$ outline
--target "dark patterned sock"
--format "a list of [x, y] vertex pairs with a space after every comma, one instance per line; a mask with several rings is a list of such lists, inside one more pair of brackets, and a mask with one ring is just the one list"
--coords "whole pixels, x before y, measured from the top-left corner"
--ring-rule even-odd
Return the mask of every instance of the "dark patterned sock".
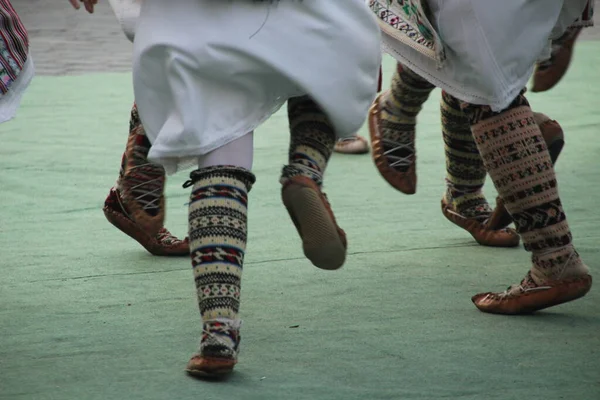
[[282, 182], [294, 176], [306, 176], [321, 186], [324, 173], [335, 144], [336, 136], [332, 125], [326, 115], [318, 105], [307, 96], [289, 99], [288, 104], [288, 114], [290, 134], [289, 164], [284, 167], [282, 173]]
[[452, 205], [455, 211], [464, 217], [485, 220], [491, 215], [492, 211], [482, 191], [487, 173], [473, 137], [468, 119], [460, 107], [460, 102], [455, 98], [444, 91], [442, 94], [441, 107], [442, 129], [445, 146], [446, 164], [447, 173], [446, 178], [447, 190], [445, 196], [445, 201]]
[[382, 142], [389, 165], [397, 171], [406, 172], [415, 161], [415, 135], [416, 117], [435, 86], [431, 84], [409, 69], [399, 63], [392, 79], [391, 90], [383, 98], [381, 113], [381, 126]]
[[245, 252], [247, 232], [247, 211], [248, 193], [256, 179], [251, 172], [242, 168], [227, 166], [217, 166], [193, 171], [190, 176], [191, 180], [183, 186], [193, 185], [189, 207], [189, 231], [191, 258], [193, 267], [199, 307], [203, 322], [203, 337], [201, 345], [201, 354], [205, 356], [235, 357], [239, 340], [239, 321], [238, 317], [243, 260]]
[[518, 232], [521, 236], [526, 250], [532, 252], [532, 261], [531, 278], [538, 284], [551, 280], [587, 273], [587, 268], [580, 259], [572, 244], [572, 237], [558, 193], [555, 172], [543, 138], [527, 101], [523, 95], [519, 95], [507, 109], [499, 113], [493, 112], [489, 107], [465, 104], [460, 104], [470, 120], [473, 134], [487, 170], [507, 208], [513, 217]]

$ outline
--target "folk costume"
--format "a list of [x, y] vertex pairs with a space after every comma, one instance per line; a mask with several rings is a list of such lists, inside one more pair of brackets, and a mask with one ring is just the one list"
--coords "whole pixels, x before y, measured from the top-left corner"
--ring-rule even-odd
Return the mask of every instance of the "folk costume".
[[336, 2], [314, 1], [290, 1], [282, 2], [197, 0], [193, 2], [165, 2], [161, 0], [143, 0], [134, 45], [134, 89], [139, 113], [152, 146], [147, 157], [150, 161], [162, 165], [168, 174], [191, 165], [197, 167], [184, 187], [191, 187], [189, 210], [189, 232], [191, 257], [203, 328], [200, 350], [189, 362], [187, 370], [192, 374], [217, 374], [230, 372], [237, 361], [240, 321], [239, 315], [240, 289], [246, 243], [248, 195], [255, 180], [252, 170], [254, 131], [286, 102], [291, 136], [288, 161], [281, 173], [282, 199], [301, 238], [305, 255], [320, 269], [337, 269], [344, 263], [347, 245], [344, 232], [338, 226], [321, 187], [325, 170], [337, 139], [352, 136], [362, 124], [376, 93], [380, 60], [380, 37], [376, 19], [362, 0], [347, 0], [342, 8]]
[[[590, 289], [592, 280], [588, 269], [573, 246], [571, 234], [558, 193], [553, 164], [562, 146], [561, 131], [553, 127], [554, 133], [543, 135], [540, 127], [550, 120], [542, 115], [534, 115], [522, 91], [538, 60], [549, 54], [551, 40], [559, 37], [583, 12], [588, 0], [563, 1], [521, 0], [508, 4], [485, 0], [475, 2], [467, 0], [371, 0], [369, 5], [379, 19], [384, 49], [400, 62], [390, 90], [376, 99], [369, 117], [374, 159], [383, 177], [399, 190], [413, 192], [416, 187], [414, 137], [417, 114], [435, 86], [442, 88], [442, 121], [450, 165], [457, 153], [464, 159], [459, 162], [470, 167], [461, 171], [448, 169], [448, 190], [442, 201], [442, 208], [448, 218], [468, 212], [490, 214], [480, 203], [483, 169], [489, 174], [524, 243], [525, 249], [532, 253], [532, 266], [522, 282], [500, 293], [484, 293], [473, 296], [473, 303], [484, 312], [511, 314], [531, 312], [583, 297]], [[488, 217], [487, 223], [500, 227], [501, 222]], [[505, 45], [519, 42], [518, 47]]]
[[29, 40], [27, 32], [14, 8], [9, 0], [0, 0], [0, 123], [8, 121], [14, 117], [20, 105], [22, 97], [29, 85], [34, 75], [34, 65], [29, 50]]
[[572, 58], [576, 41], [583, 28], [594, 26], [593, 20], [594, 10], [594, 0], [589, 0], [581, 17], [570, 26], [562, 36], [552, 41], [550, 57], [537, 63], [533, 76], [531, 92], [542, 92], [552, 89], [562, 78], [566, 73], [570, 65]]
[[[146, 134], [135, 104], [130, 112], [129, 132], [121, 162], [121, 166], [116, 183], [110, 190], [103, 207], [104, 214], [108, 221], [142, 245], [150, 253], [157, 256], [189, 256], [189, 244], [187, 239], [181, 240], [173, 235], [164, 227], [165, 216], [165, 197], [164, 192], [166, 181], [166, 174], [164, 168], [159, 164], [149, 162], [147, 157], [151, 144]], [[141, 7], [141, 0], [108, 0], [126, 37], [133, 42], [135, 35], [135, 30]]]

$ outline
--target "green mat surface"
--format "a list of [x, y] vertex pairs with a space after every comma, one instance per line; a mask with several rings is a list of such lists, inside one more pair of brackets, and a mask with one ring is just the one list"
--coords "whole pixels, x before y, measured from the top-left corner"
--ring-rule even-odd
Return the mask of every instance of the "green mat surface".
[[[492, 249], [476, 246], [470, 236], [444, 219], [438, 205], [444, 189], [444, 157], [439, 122], [439, 91], [435, 91], [418, 120], [418, 193], [409, 197], [391, 189], [378, 174], [368, 156], [334, 156], [326, 177], [326, 190], [341, 225], [348, 234], [350, 255], [344, 269], [332, 273], [315, 269], [302, 255], [299, 239], [280, 201], [278, 175], [286, 157], [288, 137], [286, 114], [280, 111], [256, 133], [255, 172], [258, 179], [250, 197], [249, 236], [242, 295], [243, 338], [240, 362], [233, 377], [224, 382], [205, 382], [186, 377], [183, 368], [199, 342], [200, 326], [189, 259], [154, 258], [105, 220], [100, 207], [116, 177], [128, 130], [128, 113], [133, 100], [130, 74], [102, 74], [73, 77], [37, 77], [27, 94], [17, 119], [0, 127], [0, 383], [0, 400], [244, 399], [563, 399], [600, 400], [600, 295], [595, 287], [585, 299], [530, 316], [508, 317], [482, 314], [474, 308], [469, 297], [482, 290], [500, 290], [520, 279], [529, 267], [528, 254], [520, 249]], [[566, 132], [567, 144], [557, 166], [561, 193], [579, 251], [594, 272], [600, 264], [600, 173], [600, 68], [600, 42], [578, 43], [575, 62], [564, 81], [549, 93], [528, 95], [534, 108], [559, 120]], [[188, 190], [180, 188], [187, 176], [183, 172], [168, 179], [168, 227], [177, 235], [186, 235]], [[385, 77], [390, 78], [394, 63], [386, 58]], [[496, 196], [492, 184], [485, 190], [491, 200]]]

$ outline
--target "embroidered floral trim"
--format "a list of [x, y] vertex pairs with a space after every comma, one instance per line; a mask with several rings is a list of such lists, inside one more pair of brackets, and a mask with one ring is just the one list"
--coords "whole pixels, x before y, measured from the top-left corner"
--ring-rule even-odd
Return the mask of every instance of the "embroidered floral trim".
[[[370, 3], [370, 8], [379, 18], [383, 22], [402, 33], [417, 44], [427, 47], [428, 49], [435, 50], [435, 45], [432, 32], [420, 22], [419, 24], [419, 17], [414, 7], [407, 4], [403, 5], [401, 4], [406, 2], [399, 0], [398, 2], [408, 14], [413, 16], [414, 21], [416, 21], [417, 28], [413, 27], [413, 25], [395, 12], [391, 10], [389, 6], [385, 6], [381, 4], [376, 0], [372, 0]], [[387, 1], [389, 5], [392, 1]]]

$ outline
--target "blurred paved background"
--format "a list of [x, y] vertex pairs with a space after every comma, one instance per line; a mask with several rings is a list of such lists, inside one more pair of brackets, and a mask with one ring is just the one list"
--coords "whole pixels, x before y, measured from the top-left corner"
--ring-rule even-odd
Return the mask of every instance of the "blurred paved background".
[[[19, 13], [30, 34], [33, 54], [38, 75], [61, 75], [108, 71], [115, 72], [130, 70], [131, 45], [122, 33], [107, 1], [101, 0], [94, 15], [90, 15], [82, 10], [74, 11], [67, 0], [12, 0], [12, 3]], [[595, 19], [597, 26], [584, 30], [581, 39], [588, 40], [600, 40], [600, 9], [598, 5], [600, 0], [596, 0], [597, 5]]]
[[11, 2], [19, 14], [30, 35], [32, 53], [38, 75], [67, 75], [94, 72], [121, 72], [130, 70], [132, 45], [125, 37], [107, 1], [101, 0], [96, 12], [91, 15], [82, 9], [78, 11], [73, 9], [68, 0], [12, 0]]

